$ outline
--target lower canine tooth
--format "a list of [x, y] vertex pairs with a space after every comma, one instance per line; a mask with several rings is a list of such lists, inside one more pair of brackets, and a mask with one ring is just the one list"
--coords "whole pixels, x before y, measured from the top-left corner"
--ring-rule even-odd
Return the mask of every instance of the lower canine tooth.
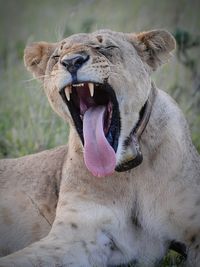
[[88, 83], [90, 94], [92, 98], [94, 95], [94, 84], [92, 83]]
[[65, 90], [65, 94], [68, 101], [70, 101], [70, 99], [71, 87], [66, 87]]

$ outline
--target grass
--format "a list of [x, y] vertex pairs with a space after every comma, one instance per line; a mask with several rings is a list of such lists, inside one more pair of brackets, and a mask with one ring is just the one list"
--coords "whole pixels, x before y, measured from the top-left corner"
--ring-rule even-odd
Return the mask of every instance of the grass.
[[21, 156], [53, 147], [67, 141], [68, 131], [68, 127], [58, 117], [52, 110], [49, 105], [42, 89], [38, 84], [23, 80], [18, 81], [17, 78], [20, 74], [19, 67], [16, 72], [8, 73], [4, 73], [5, 76], [4, 91], [1, 95], [1, 103], [3, 103], [3, 107], [0, 111], [0, 129], [1, 133], [0, 140], [0, 157], [16, 157]]
[[[121, 1], [117, 0], [103, 1], [93, 0], [62, 0], [56, 1], [52, 0], [32, 1], [21, 0], [17, 1], [11, 0], [4, 1], [0, 0], [1, 7], [0, 14], [0, 158], [7, 157], [17, 157], [47, 149], [67, 142], [68, 127], [51, 109], [45, 96], [41, 85], [28, 74], [23, 65], [23, 50], [27, 42], [42, 40], [54, 42], [75, 32], [88, 32], [102, 28], [110, 28], [114, 30], [130, 32], [158, 28], [165, 28], [172, 32], [178, 27], [188, 31], [194, 36], [198, 35], [200, 26], [198, 1], [193, 1], [193, 5], [187, 0], [175, 1], [137, 0], [133, 1], [129, 0]], [[199, 134], [200, 122], [199, 109], [200, 95], [199, 91], [200, 75], [198, 59], [200, 55], [199, 49], [194, 48], [187, 51], [190, 57], [195, 60], [196, 67], [195, 72], [180, 62], [175, 55], [171, 62], [152, 76], [159, 87], [168, 91], [178, 102], [185, 114], [190, 126], [194, 143], [200, 152], [200, 138]], [[164, 260], [163, 266], [167, 267], [178, 266], [177, 255], [172, 254]]]

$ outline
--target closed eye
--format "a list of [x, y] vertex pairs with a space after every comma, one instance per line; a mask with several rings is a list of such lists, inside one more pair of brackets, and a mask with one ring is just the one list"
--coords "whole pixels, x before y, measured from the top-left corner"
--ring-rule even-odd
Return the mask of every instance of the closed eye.
[[60, 56], [56, 54], [52, 56], [52, 60], [53, 59], [57, 61], [58, 61], [58, 60]]
[[102, 51], [109, 50], [117, 48], [119, 49], [120, 48], [114, 45], [110, 45], [108, 46], [104, 46], [106, 47], [100, 46], [95, 47], [95, 49], [101, 52]]
[[96, 46], [95, 48], [99, 53], [103, 55], [111, 61], [112, 61], [113, 55], [113, 53], [112, 52], [116, 49], [120, 50], [119, 47], [118, 47], [114, 45], [110, 45], [108, 46], [104, 46], [106, 47], [100, 46]]

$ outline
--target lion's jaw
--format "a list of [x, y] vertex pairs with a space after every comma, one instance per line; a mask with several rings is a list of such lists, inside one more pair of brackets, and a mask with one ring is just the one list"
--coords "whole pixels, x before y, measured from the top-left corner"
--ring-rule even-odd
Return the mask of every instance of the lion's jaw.
[[40, 78], [40, 75], [45, 74], [44, 83], [44, 87], [50, 103], [54, 110], [66, 120], [75, 126], [84, 147], [84, 159], [87, 167], [94, 176], [104, 176], [112, 174], [115, 169], [119, 170], [118, 166], [127, 161], [133, 156], [132, 153], [125, 153], [127, 149], [126, 142], [129, 137], [132, 130], [138, 122], [140, 111], [147, 101], [151, 86], [150, 72], [158, 66], [161, 61], [161, 56], [167, 54], [174, 48], [173, 40], [169, 33], [162, 31], [153, 31], [146, 33], [137, 35], [133, 34], [126, 34], [104, 30], [89, 34], [78, 34], [70, 37], [57, 44], [53, 44], [39, 43], [27, 48], [25, 52], [25, 63], [28, 69]]

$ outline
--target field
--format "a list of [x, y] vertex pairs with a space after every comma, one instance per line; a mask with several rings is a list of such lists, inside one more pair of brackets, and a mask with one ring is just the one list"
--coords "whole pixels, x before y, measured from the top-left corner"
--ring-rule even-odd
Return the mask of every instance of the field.
[[[26, 44], [35, 41], [45, 40], [51, 42], [57, 41], [73, 33], [93, 31], [102, 28], [110, 28], [117, 31], [134, 32], [157, 28], [165, 28], [175, 35], [178, 43], [177, 50], [169, 63], [152, 76], [159, 88], [167, 91], [174, 97], [181, 107], [189, 123], [192, 134], [192, 138], [196, 147], [200, 152], [200, 137], [199, 133], [200, 125], [200, 68], [199, 64], [200, 52], [200, 21], [199, 16], [200, 4], [199, 0], [170, 0], [166, 1], [146, 0], [112, 0], [108, 1], [104, 0], [39, 0], [0, 0], [1, 7], [0, 14], [0, 158], [7, 157], [17, 157], [54, 147], [67, 142], [68, 128], [66, 124], [51, 110], [40, 84], [28, 74], [23, 65], [23, 51]], [[175, 266], [176, 260], [166, 259], [164, 266]]]

